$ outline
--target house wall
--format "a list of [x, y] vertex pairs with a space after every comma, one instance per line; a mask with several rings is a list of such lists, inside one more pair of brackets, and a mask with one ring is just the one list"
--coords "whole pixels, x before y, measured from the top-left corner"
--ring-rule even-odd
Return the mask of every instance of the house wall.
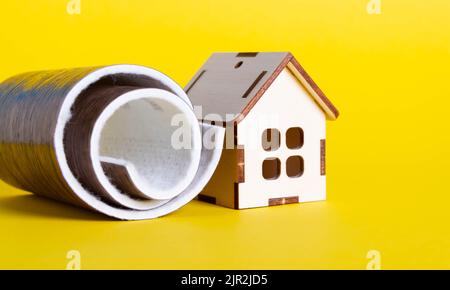
[[[326, 183], [325, 176], [321, 174], [321, 140], [326, 138], [325, 115], [301, 84], [286, 67], [249, 113], [244, 120], [239, 123], [237, 130], [238, 144], [244, 147], [245, 175], [245, 182], [239, 184], [239, 208], [245, 208], [269, 205], [269, 199], [291, 197], [298, 196], [300, 202], [318, 201], [326, 199]], [[265, 151], [262, 147], [262, 134], [266, 128], [277, 128], [281, 134], [281, 141], [280, 148], [275, 151]], [[262, 175], [262, 163], [265, 158], [278, 157], [281, 162], [281, 174], [277, 180], [265, 180]], [[288, 156], [299, 155], [304, 159], [304, 172], [301, 177], [291, 178], [286, 175], [286, 161]], [[304, 132], [304, 145], [299, 149], [288, 149], [286, 145], [286, 130], [291, 127], [301, 127]]]
[[237, 181], [237, 149], [224, 149], [218, 165], [211, 179], [198, 197], [198, 199], [207, 202], [220, 205], [231, 208], [235, 208], [235, 185]]

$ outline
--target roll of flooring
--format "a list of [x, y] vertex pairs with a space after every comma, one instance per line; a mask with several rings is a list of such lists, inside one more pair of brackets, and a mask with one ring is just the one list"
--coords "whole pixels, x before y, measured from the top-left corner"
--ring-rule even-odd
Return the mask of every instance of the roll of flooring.
[[221, 127], [199, 123], [193, 111], [193, 107], [184, 91], [167, 76], [153, 69], [132, 65], [118, 65], [98, 68], [86, 68], [27, 73], [9, 79], [0, 84], [0, 178], [6, 182], [21, 189], [99, 212], [118, 219], [135, 220], [155, 218], [173, 212], [193, 199], [207, 183], [216, 168], [222, 151], [225, 129]]

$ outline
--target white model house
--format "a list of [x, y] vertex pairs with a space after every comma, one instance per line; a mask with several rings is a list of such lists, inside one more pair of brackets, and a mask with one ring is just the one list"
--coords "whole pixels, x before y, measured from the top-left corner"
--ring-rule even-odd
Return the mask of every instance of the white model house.
[[212, 55], [185, 88], [194, 105], [201, 106], [203, 122], [222, 124], [227, 127], [225, 148], [218, 167], [212, 179], [199, 196], [201, 200], [237, 209], [286, 204], [291, 203], [326, 200], [325, 154], [326, 120], [334, 120], [340, 115], [334, 106], [290, 53], [217, 53]]

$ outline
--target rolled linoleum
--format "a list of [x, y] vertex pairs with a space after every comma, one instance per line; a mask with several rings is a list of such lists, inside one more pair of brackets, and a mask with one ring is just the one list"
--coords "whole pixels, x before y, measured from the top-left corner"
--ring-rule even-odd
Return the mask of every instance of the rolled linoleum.
[[[118, 219], [129, 220], [151, 219], [173, 212], [192, 200], [203, 188], [211, 177], [219, 161], [222, 150], [225, 131], [222, 127], [199, 123], [193, 111], [192, 105], [184, 91], [169, 77], [151, 68], [132, 65], [116, 65], [106, 67], [84, 68], [27, 73], [13, 77], [0, 84], [0, 178], [11, 185], [30, 192], [99, 212]], [[186, 134], [179, 136], [180, 124], [182, 124]], [[205, 138], [209, 144], [205, 146]]]

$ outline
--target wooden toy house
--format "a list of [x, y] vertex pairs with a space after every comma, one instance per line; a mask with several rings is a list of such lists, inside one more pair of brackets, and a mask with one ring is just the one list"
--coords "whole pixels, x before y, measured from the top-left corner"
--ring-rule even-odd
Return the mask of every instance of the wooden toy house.
[[199, 196], [201, 200], [237, 209], [315, 201], [326, 200], [325, 153], [326, 120], [335, 120], [339, 115], [338, 111], [297, 61], [291, 53], [217, 53], [212, 55], [187, 85], [185, 89], [195, 106], [201, 106], [202, 121], [227, 126], [225, 148], [218, 167], [213, 177]]

